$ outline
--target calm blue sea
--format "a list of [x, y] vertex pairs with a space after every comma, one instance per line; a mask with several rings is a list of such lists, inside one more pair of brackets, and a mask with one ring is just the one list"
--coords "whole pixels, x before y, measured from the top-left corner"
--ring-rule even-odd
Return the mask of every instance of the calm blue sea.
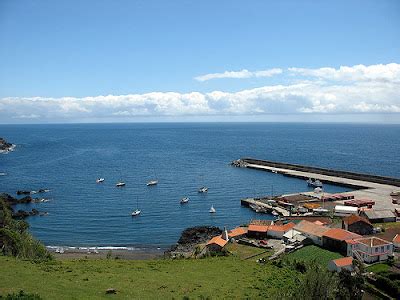
[[[308, 190], [304, 181], [270, 173], [230, 167], [229, 162], [242, 156], [391, 176], [400, 177], [400, 125], [300, 124], [233, 124], [207, 124], [84, 124], [62, 125], [0, 125], [0, 135], [18, 146], [12, 154], [0, 155], [0, 172], [6, 172], [7, 176], [0, 176], [0, 192], [14, 193], [18, 190], [33, 190], [47, 187], [52, 191], [42, 196], [50, 198], [51, 202], [27, 205], [24, 209], [35, 208], [49, 212], [49, 216], [28, 218], [33, 234], [47, 245], [100, 246], [116, 245], [147, 246], [166, 246], [175, 243], [184, 228], [196, 225], [236, 226], [262, 216], [240, 206], [240, 198], [251, 196], [288, 193]], [[137, 198], [143, 215], [133, 219], [130, 214], [136, 207]], [[146, 182], [154, 178], [160, 181], [157, 187], [147, 187]], [[117, 189], [114, 184], [121, 178], [127, 183], [125, 188]], [[197, 189], [204, 185], [210, 188], [207, 195], [198, 194]], [[333, 192], [346, 190], [340, 187], [326, 186], [325, 190]], [[191, 197], [188, 205], [180, 205], [179, 200], [185, 196]], [[215, 215], [207, 213], [212, 204], [218, 210]], [[96, 177], [106, 177], [103, 184], [95, 184]]]

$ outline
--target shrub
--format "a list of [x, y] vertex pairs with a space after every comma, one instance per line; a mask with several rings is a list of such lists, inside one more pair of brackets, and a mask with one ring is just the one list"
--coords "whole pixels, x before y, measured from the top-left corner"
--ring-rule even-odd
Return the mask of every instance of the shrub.
[[4, 201], [0, 199], [0, 219], [4, 225], [0, 230], [0, 242], [3, 244], [2, 251], [5, 255], [9, 255], [25, 259], [29, 259], [35, 261], [41, 261], [50, 260], [52, 257], [43, 244], [36, 240], [32, 236], [28, 231], [29, 227], [28, 223], [22, 220], [17, 221], [12, 219], [10, 210]]
[[377, 279], [375, 283], [375, 286], [381, 290], [385, 292], [389, 295], [393, 297], [397, 297], [399, 295], [400, 291], [396, 284], [396, 282], [391, 280], [390, 279], [383, 276], [377, 275]]
[[[9, 294], [4, 298], [7, 300], [41, 300], [42, 298], [37, 294], [32, 294], [26, 293], [22, 290], [18, 293]], [[1, 295], [0, 297], [1, 299]]]

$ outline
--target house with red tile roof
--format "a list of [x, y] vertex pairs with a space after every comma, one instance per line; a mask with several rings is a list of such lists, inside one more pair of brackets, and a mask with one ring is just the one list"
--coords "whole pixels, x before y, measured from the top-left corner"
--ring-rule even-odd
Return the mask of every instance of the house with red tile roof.
[[218, 236], [216, 236], [207, 242], [206, 246], [209, 251], [217, 252], [222, 250], [228, 242], [228, 240], [222, 238], [222, 235]]
[[228, 232], [228, 236], [229, 238], [233, 238], [237, 239], [242, 237], [246, 235], [248, 231], [248, 227], [238, 227], [233, 229]]
[[299, 232], [306, 237], [310, 239], [313, 243], [317, 245], [322, 246], [322, 235], [331, 228], [328, 228], [328, 227], [315, 224], [315, 223], [304, 220], [303, 220], [293, 227], [293, 229]]
[[361, 238], [354, 239], [350, 242], [349, 240], [348, 244], [347, 255], [350, 256], [356, 257], [362, 260], [367, 263], [372, 263], [386, 260], [393, 255], [393, 243], [376, 237], [363, 237]]
[[353, 258], [351, 257], [344, 257], [342, 258], [336, 259], [329, 262], [328, 267], [329, 270], [332, 271], [339, 272], [343, 269], [346, 269], [350, 271], [353, 271], [354, 267], [353, 266]]
[[257, 238], [266, 238], [269, 226], [270, 225], [262, 225], [250, 224], [248, 227], [248, 231], [247, 235], [248, 237]]
[[278, 239], [282, 239], [284, 234], [294, 227], [295, 225], [295, 224], [291, 222], [284, 225], [271, 225], [268, 227], [267, 236], [270, 237]]
[[363, 217], [361, 217], [357, 215], [349, 215], [351, 216], [344, 217], [342, 220], [342, 229], [355, 233], [362, 235], [368, 235], [373, 233], [373, 226], [369, 221], [369, 220]]
[[348, 245], [346, 241], [351, 240], [358, 238], [361, 238], [362, 236], [343, 229], [337, 228], [332, 228], [323, 233], [322, 239], [323, 243], [323, 247], [328, 249], [332, 251], [336, 251], [341, 253], [346, 255], [347, 251]]

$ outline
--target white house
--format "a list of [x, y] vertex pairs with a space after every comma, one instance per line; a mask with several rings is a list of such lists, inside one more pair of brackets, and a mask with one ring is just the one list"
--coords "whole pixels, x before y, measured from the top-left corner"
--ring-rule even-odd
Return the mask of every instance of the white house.
[[349, 241], [347, 241], [347, 255], [350, 256], [356, 257], [360, 259], [367, 263], [371, 263], [380, 261], [384, 261], [388, 259], [388, 257], [393, 255], [393, 243], [376, 237], [367, 237], [365, 238], [360, 238]]
[[290, 230], [295, 226], [295, 224], [290, 222], [284, 225], [271, 225], [268, 227], [267, 236], [278, 239], [282, 239], [284, 234], [288, 232]]
[[329, 262], [328, 267], [329, 270], [332, 271], [339, 272], [343, 269], [346, 269], [350, 271], [353, 271], [354, 267], [353, 266], [353, 258], [351, 257], [344, 257], [342, 258], [336, 259]]
[[322, 237], [324, 233], [330, 229], [330, 228], [323, 226], [304, 220], [303, 220], [297, 224], [293, 229], [299, 232], [306, 237], [312, 240], [314, 244], [321, 246], [322, 246]]

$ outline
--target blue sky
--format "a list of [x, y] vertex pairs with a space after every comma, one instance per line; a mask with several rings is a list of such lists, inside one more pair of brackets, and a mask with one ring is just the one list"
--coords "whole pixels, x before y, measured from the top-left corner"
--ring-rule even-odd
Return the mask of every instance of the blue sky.
[[[400, 119], [399, 81], [400, 45], [400, 1], [147, 1], [27, 1], [1, 0], [0, 5], [0, 116], [2, 123], [90, 121], [178, 120], [191, 118], [221, 120], [233, 116], [242, 120], [255, 119], [267, 121], [283, 114], [296, 115], [295, 119], [309, 120], [310, 115], [342, 115], [357, 114], [361, 120], [369, 121], [368, 115], [390, 115], [389, 120]], [[240, 72], [244, 70], [248, 72], [225, 75], [202, 81], [195, 79], [208, 74], [231, 72]], [[358, 65], [365, 67], [356, 69], [360, 76], [349, 79], [353, 69], [340, 73], [340, 66], [352, 68]], [[349, 94], [360, 95], [359, 99], [343, 98], [349, 85], [356, 88]], [[253, 73], [273, 69], [282, 70], [270, 76], [259, 76]], [[271, 87], [282, 86], [286, 94], [279, 92], [270, 93]], [[329, 76], [317, 72], [322, 68], [332, 68]], [[317, 93], [325, 94], [320, 100], [312, 97]], [[300, 93], [307, 82], [308, 94]], [[115, 97], [104, 100], [96, 97], [108, 95]], [[366, 86], [372, 79], [374, 90]], [[31, 111], [40, 102], [40, 110]], [[347, 104], [355, 108], [346, 110]], [[85, 97], [91, 97], [89, 105]]]

